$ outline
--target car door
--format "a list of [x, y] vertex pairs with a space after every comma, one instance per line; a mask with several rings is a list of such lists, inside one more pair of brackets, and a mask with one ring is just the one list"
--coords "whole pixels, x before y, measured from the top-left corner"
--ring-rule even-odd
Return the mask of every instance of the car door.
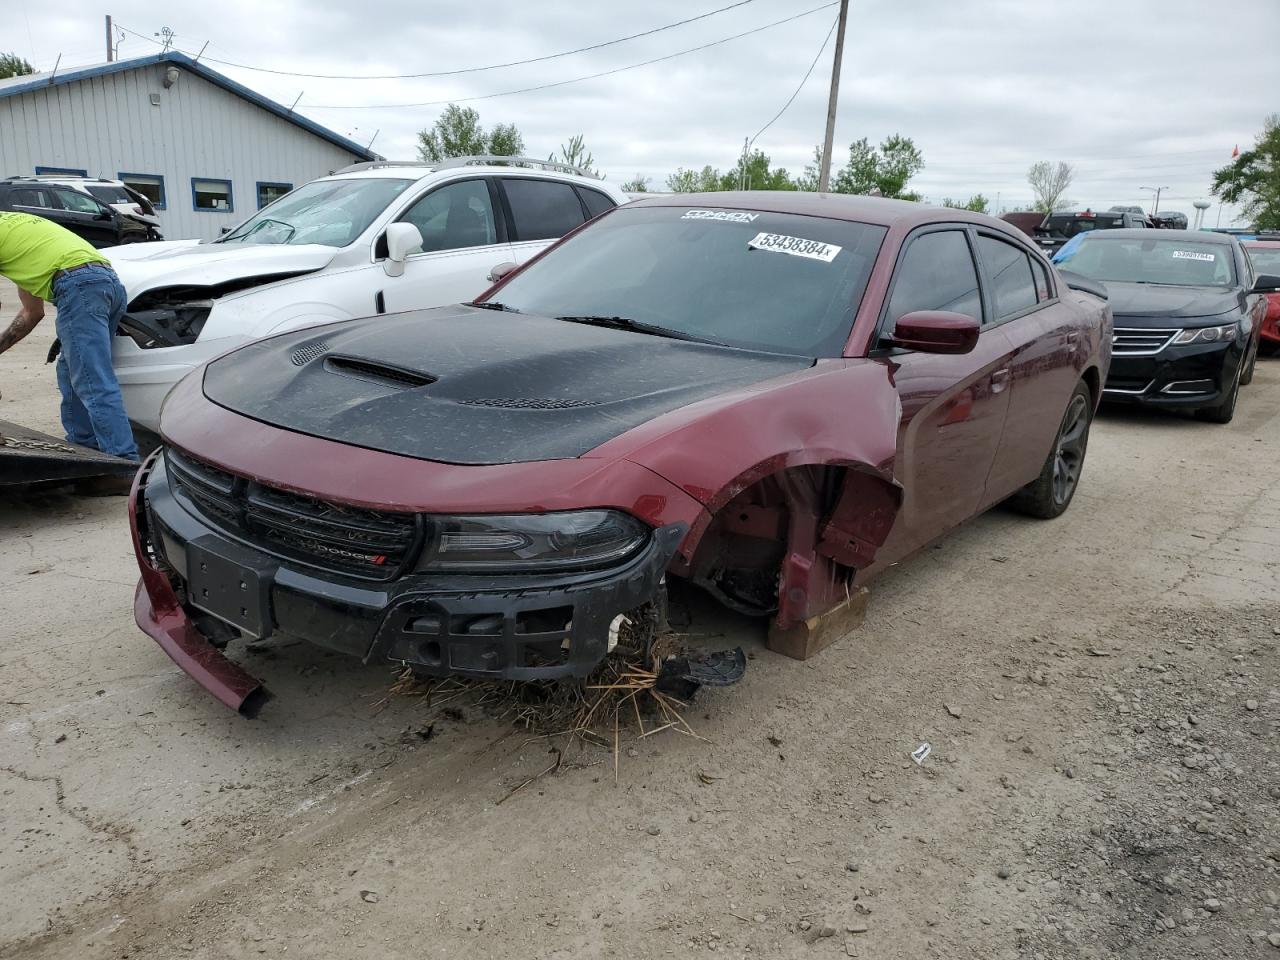
[[71, 212], [64, 209], [55, 198], [51, 188], [45, 184], [24, 184], [12, 188], [9, 201], [12, 209], [16, 212], [23, 212], [43, 217], [71, 230], [79, 236], [88, 239], [79, 219]]
[[552, 242], [583, 223], [592, 215], [584, 205], [573, 185], [565, 181], [526, 176], [498, 178], [511, 228], [511, 258], [518, 263], [523, 263], [543, 250]]
[[877, 560], [899, 558], [975, 514], [984, 501], [988, 476], [997, 454], [1009, 404], [1010, 360], [1012, 348], [1003, 330], [993, 323], [984, 305], [970, 232], [960, 223], [927, 226], [911, 235], [900, 252], [878, 332], [878, 343], [887, 344], [898, 317], [917, 310], [945, 310], [969, 315], [983, 324], [976, 348], [967, 354], [946, 355], [884, 347], [872, 353], [886, 359], [902, 405], [895, 472], [905, 491], [899, 517]]
[[981, 274], [995, 325], [1002, 329], [1012, 346], [1010, 361], [1010, 406], [1000, 447], [988, 484], [986, 507], [1012, 493], [1034, 479], [1043, 467], [1072, 393], [1081, 376], [1079, 358], [1084, 348], [1075, 309], [1058, 298], [1049, 270], [1040, 257], [1019, 243], [994, 231], [976, 230], [976, 244]]
[[380, 277], [381, 305], [386, 312], [446, 305], [472, 300], [489, 287], [488, 273], [495, 265], [512, 259], [502, 218], [495, 213], [499, 210], [495, 188], [488, 177], [473, 177], [449, 182], [429, 190], [409, 207], [397, 220], [415, 224], [424, 239], [422, 249], [407, 258], [403, 275], [391, 278], [383, 273], [371, 274]]
[[87, 194], [68, 187], [51, 185], [50, 189], [54, 199], [65, 212], [67, 220], [64, 224], [96, 247], [114, 246], [120, 242], [117, 213]]

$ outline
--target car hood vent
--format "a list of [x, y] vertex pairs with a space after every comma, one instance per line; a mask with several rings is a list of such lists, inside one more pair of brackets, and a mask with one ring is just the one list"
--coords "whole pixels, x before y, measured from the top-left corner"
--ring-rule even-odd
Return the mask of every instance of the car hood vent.
[[[533, 316], [454, 306], [354, 320], [256, 341], [207, 364], [202, 388], [210, 400], [242, 415], [292, 431], [403, 456], [456, 464], [495, 464], [578, 457], [622, 433], [673, 410], [764, 381], [807, 371], [815, 361], [660, 337]], [[291, 354], [318, 340], [329, 347], [322, 360], [293, 366]]]
[[311, 341], [300, 346], [291, 353], [291, 362], [296, 366], [301, 366], [323, 355], [329, 348], [323, 341]]

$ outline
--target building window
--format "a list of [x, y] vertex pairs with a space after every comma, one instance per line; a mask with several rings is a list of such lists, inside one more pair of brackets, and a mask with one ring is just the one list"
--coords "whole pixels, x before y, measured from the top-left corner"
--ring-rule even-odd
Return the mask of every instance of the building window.
[[233, 211], [232, 181], [228, 180], [200, 178], [192, 178], [193, 209], [199, 211], [228, 213]]
[[118, 177], [124, 184], [146, 197], [156, 209], [166, 209], [165, 185], [163, 176], [120, 172]]
[[258, 210], [282, 197], [293, 190], [293, 184], [273, 182], [256, 182]]
[[73, 176], [88, 177], [87, 169], [70, 168], [46, 166], [35, 166], [35, 171], [36, 175], [50, 175]]

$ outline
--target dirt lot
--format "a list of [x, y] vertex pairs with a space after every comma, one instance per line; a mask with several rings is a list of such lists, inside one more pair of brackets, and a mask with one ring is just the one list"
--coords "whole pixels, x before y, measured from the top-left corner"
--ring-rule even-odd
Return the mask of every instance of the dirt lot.
[[[865, 627], [806, 664], [764, 651], [759, 627], [682, 593], [673, 606], [693, 634], [724, 634], [755, 654], [742, 685], [701, 696], [689, 719], [709, 744], [667, 733], [639, 741], [625, 731], [617, 785], [611, 750], [571, 750], [565, 768], [500, 801], [551, 761], [545, 741], [530, 742], [472, 708], [452, 717], [404, 698], [378, 709], [391, 677], [387, 667], [363, 668], [296, 644], [231, 650], [277, 693], [259, 721], [240, 720], [203, 693], [133, 626], [130, 605], [135, 578], [122, 502], [55, 495], [0, 502], [0, 892], [0, 956], [49, 958], [650, 957], [712, 953], [763, 958], [1280, 957], [1280, 571], [1280, 361], [1263, 362], [1228, 428], [1160, 415], [1108, 414], [1096, 424], [1082, 488], [1069, 514], [1047, 523], [994, 510], [879, 580]], [[43, 360], [49, 325], [0, 361], [0, 417], [56, 432], [56, 386]], [[921, 767], [908, 756], [924, 740], [934, 749]]]

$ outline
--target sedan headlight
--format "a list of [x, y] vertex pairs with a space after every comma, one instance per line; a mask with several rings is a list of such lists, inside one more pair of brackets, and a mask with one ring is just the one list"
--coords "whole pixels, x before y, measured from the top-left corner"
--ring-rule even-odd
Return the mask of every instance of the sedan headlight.
[[434, 518], [435, 534], [417, 567], [424, 572], [507, 573], [522, 571], [587, 570], [618, 564], [638, 552], [649, 539], [649, 527], [621, 511], [603, 509], [539, 514], [454, 516]]
[[1228, 341], [1235, 338], [1239, 323], [1230, 324], [1182, 330], [1174, 339], [1175, 344], [1182, 345]]

